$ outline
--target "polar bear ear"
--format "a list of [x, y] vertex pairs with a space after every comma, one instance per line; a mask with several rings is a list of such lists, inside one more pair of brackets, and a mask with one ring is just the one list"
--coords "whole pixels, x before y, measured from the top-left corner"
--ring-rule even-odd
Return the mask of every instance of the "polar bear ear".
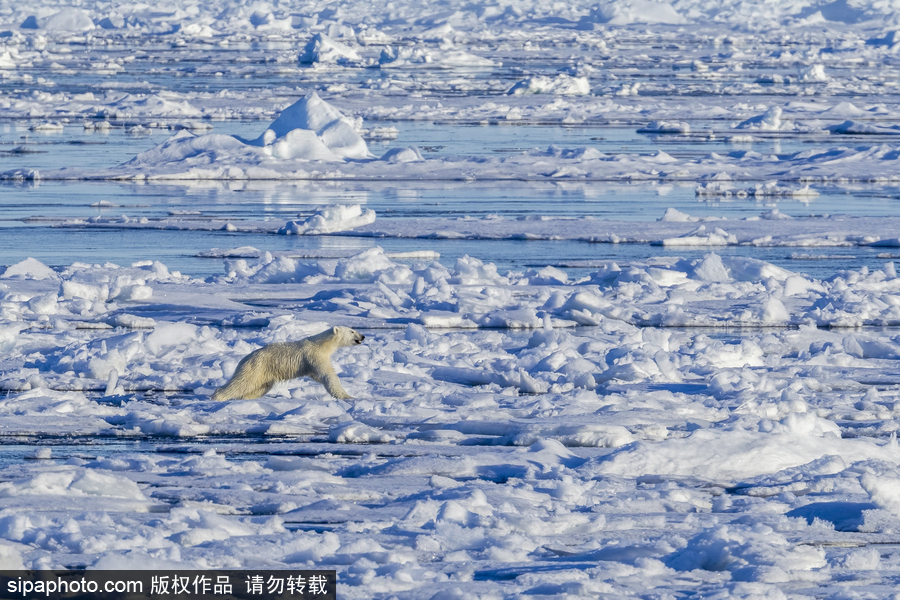
[[339, 326], [335, 326], [332, 328], [332, 332], [334, 335], [338, 335], [339, 331]]

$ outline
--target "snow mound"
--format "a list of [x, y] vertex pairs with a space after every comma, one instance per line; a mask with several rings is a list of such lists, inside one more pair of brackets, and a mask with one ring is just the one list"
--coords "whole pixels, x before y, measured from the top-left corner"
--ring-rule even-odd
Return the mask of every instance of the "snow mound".
[[738, 241], [735, 235], [729, 233], [718, 227], [714, 228], [712, 231], [708, 231], [705, 225], [701, 225], [693, 231], [682, 236], [664, 239], [659, 242], [655, 242], [654, 245], [671, 246], [713, 246], [736, 245]]
[[354, 61], [360, 61], [361, 57], [358, 52], [349, 46], [340, 42], [334, 40], [323, 33], [317, 33], [306, 45], [299, 58], [300, 63], [306, 64], [323, 63], [344, 63]]
[[392, 164], [418, 162], [424, 161], [424, 159], [417, 146], [411, 146], [410, 147], [400, 148], [394, 148], [390, 149], [381, 156], [380, 160], [388, 162]]
[[427, 67], [436, 68], [486, 68], [500, 66], [493, 61], [459, 50], [446, 50], [418, 47], [405, 47], [395, 48], [390, 46], [382, 51], [378, 61], [382, 68], [414, 67], [419, 68]]
[[250, 161], [258, 162], [261, 158], [259, 150], [231, 136], [218, 134], [196, 135], [184, 129], [163, 142], [137, 155], [121, 166], [128, 167], [138, 167], [142, 169], [172, 165], [194, 167], [199, 166], [206, 167], [226, 157], [229, 161], [238, 158], [244, 158]]
[[332, 428], [329, 433], [329, 441], [336, 443], [389, 443], [395, 439], [389, 434], [359, 422], [342, 423]]
[[697, 430], [686, 438], [668, 439], [658, 443], [637, 442], [623, 447], [596, 462], [597, 473], [635, 476], [659, 474], [700, 477], [720, 481], [737, 481], [759, 476], [806, 464], [831, 454], [838, 454], [847, 462], [874, 459], [896, 461], [895, 449], [870, 439], [841, 439], [838, 426], [811, 413], [791, 413], [780, 422], [771, 424], [767, 432], [754, 426], [745, 429], [738, 424], [727, 427]]
[[271, 143], [263, 145], [265, 152], [274, 158], [281, 159], [298, 159], [329, 162], [340, 162], [341, 158], [331, 150], [315, 132], [303, 129], [294, 129]]
[[688, 222], [697, 221], [700, 219], [678, 210], [673, 207], [668, 207], [663, 217], [659, 218], [658, 221], [665, 222]]
[[890, 512], [896, 516], [900, 516], [900, 478], [896, 477], [897, 473], [893, 473], [894, 476], [886, 474], [880, 474], [866, 473], [860, 479], [860, 483], [863, 488], [869, 495], [873, 503], [880, 508]]
[[545, 393], [549, 387], [545, 382], [537, 380], [521, 369], [517, 371], [495, 372], [491, 371], [458, 367], [438, 367], [433, 370], [432, 376], [437, 380], [473, 386], [481, 386], [494, 384], [507, 388], [517, 388], [526, 393], [539, 394]]
[[[199, 118], [203, 116], [202, 111], [193, 105], [187, 100], [180, 100], [178, 96], [167, 91], [162, 91], [154, 94], [128, 94], [111, 105], [102, 107], [102, 115], [108, 118], [116, 118], [120, 119], [142, 117]], [[185, 128], [200, 129], [197, 125]], [[138, 130], [131, 133], [138, 133]]]
[[507, 95], [544, 94], [551, 94], [569, 96], [582, 96], [590, 94], [590, 85], [586, 77], [572, 77], [565, 74], [560, 74], [555, 78], [540, 76], [534, 76], [518, 82], [507, 91]]
[[667, 557], [666, 565], [678, 571], [692, 571], [696, 569], [711, 571], [730, 571], [735, 581], [750, 581], [766, 583], [782, 583], [804, 577], [793, 575], [792, 571], [809, 571], [827, 566], [823, 549], [809, 546], [798, 546], [791, 543], [782, 535], [766, 525], [759, 524], [755, 526], [739, 525], [724, 525], [701, 532], [689, 540], [686, 547]]
[[745, 129], [771, 131], [776, 131], [784, 128], [784, 124], [781, 119], [782, 111], [781, 107], [774, 106], [769, 108], [766, 112], [761, 115], [755, 116], [743, 121], [736, 126], [737, 129]]
[[759, 218], [766, 220], [790, 220], [794, 218], [789, 215], [783, 213], [777, 208], [772, 209], [772, 210], [762, 214]]
[[645, 127], [644, 127], [637, 130], [638, 133], [652, 133], [675, 134], [683, 134], [690, 133], [690, 125], [685, 122], [653, 121]]
[[800, 81], [805, 82], [824, 82], [829, 80], [829, 78], [825, 72], [823, 64], [814, 64], [801, 70], [799, 77]]
[[591, 9], [591, 21], [613, 25], [625, 25], [639, 23], [683, 24], [688, 22], [670, 3], [651, 0], [634, 0], [618, 1], [608, 0]]
[[289, 221], [277, 233], [284, 235], [321, 235], [341, 231], [345, 231], [374, 223], [376, 216], [375, 211], [370, 209], [363, 210], [360, 205], [335, 205], [318, 209], [315, 214], [301, 221]]
[[87, 12], [78, 8], [70, 7], [60, 11], [47, 18], [43, 23], [43, 29], [49, 31], [72, 32], [80, 32], [92, 30], [95, 27], [93, 21]]
[[13, 48], [13, 49], [0, 52], [0, 70], [12, 70], [17, 68], [18, 64], [17, 60], [19, 54], [17, 49]]
[[859, 117], [868, 114], [866, 111], [859, 108], [851, 102], [843, 101], [831, 107], [818, 113], [823, 116], [848, 118], [846, 117]]
[[46, 472], [30, 477], [0, 484], [0, 497], [20, 496], [24, 495], [101, 496], [137, 500], [147, 500], [135, 482], [125, 477], [86, 469], [67, 469], [54, 472]]
[[895, 125], [889, 126], [884, 126], [874, 125], [870, 123], [848, 120], [839, 124], [831, 126], [827, 128], [830, 132], [836, 134], [859, 135], [900, 135], [900, 126]]
[[8, 267], [0, 277], [5, 279], [10, 278], [39, 280], [46, 279], [58, 279], [58, 275], [50, 268], [34, 258], [28, 258], [24, 260]]
[[259, 138], [249, 143], [266, 148], [268, 154], [280, 158], [307, 158], [313, 160], [365, 159], [371, 157], [365, 142], [356, 130], [354, 124], [336, 108], [323, 100], [314, 91], [282, 111], [280, 115]]

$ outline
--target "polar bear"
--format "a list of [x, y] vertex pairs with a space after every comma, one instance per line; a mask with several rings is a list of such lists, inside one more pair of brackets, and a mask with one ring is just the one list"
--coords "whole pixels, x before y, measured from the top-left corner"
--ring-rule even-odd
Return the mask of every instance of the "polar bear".
[[241, 360], [229, 382], [215, 391], [211, 396], [211, 400], [256, 399], [267, 393], [277, 382], [306, 376], [323, 384], [328, 392], [337, 399], [349, 399], [353, 398], [343, 389], [329, 359], [338, 348], [361, 344], [366, 337], [348, 327], [336, 326], [297, 342], [271, 344], [249, 354]]

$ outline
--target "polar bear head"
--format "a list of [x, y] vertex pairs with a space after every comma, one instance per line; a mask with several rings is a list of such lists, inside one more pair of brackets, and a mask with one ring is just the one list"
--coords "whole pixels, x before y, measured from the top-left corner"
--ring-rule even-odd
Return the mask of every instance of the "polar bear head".
[[354, 330], [348, 327], [340, 326], [334, 326], [331, 331], [333, 336], [338, 340], [340, 346], [351, 346], [360, 344], [364, 341], [365, 336]]

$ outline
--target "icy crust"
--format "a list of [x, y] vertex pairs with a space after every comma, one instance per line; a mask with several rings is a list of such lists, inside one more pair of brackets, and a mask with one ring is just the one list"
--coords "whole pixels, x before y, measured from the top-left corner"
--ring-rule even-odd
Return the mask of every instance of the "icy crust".
[[298, 303], [291, 312], [315, 320], [339, 317], [358, 327], [416, 323], [431, 327], [496, 328], [539, 328], [549, 321], [559, 326], [597, 325], [610, 318], [635, 325], [707, 327], [813, 325], [835, 327], [900, 325], [900, 283], [893, 262], [878, 270], [842, 271], [827, 279], [808, 278], [763, 261], [742, 257], [722, 257], [714, 253], [698, 259], [653, 259], [622, 268], [613, 262], [604, 262], [593, 274], [574, 280], [555, 266], [500, 274], [495, 266], [466, 255], [451, 268], [427, 260], [429, 253], [394, 259], [377, 246], [349, 258], [304, 260], [268, 252], [236, 253], [258, 258], [227, 258], [224, 274], [202, 282], [169, 272], [164, 265], [136, 263], [132, 268], [78, 264], [48, 278], [46, 267], [31, 259], [7, 268], [17, 274], [0, 277], [7, 287], [0, 290], [5, 302], [1, 313], [9, 322], [52, 323], [57, 319], [78, 321], [81, 327], [153, 328], [155, 321], [153, 304], [158, 296], [182, 310], [210, 308], [203, 322], [229, 323], [280, 315], [247, 310], [240, 298], [253, 296], [255, 286], [292, 283], [290, 292]]

